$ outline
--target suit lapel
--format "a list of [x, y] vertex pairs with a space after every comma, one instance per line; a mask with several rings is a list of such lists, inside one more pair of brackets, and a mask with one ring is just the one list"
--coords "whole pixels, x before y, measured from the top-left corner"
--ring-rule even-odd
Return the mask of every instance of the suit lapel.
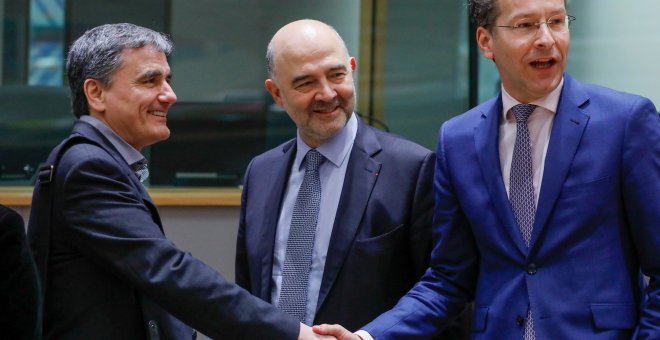
[[321, 308], [332, 286], [335, 281], [349, 250], [352, 245], [363, 215], [375, 184], [382, 164], [372, 157], [381, 150], [381, 146], [372, 130], [358, 117], [358, 130], [349, 158], [341, 195], [336, 215], [328, 251], [318, 298], [317, 311]]
[[263, 187], [260, 192], [266, 193], [262, 199], [265, 200], [263, 216], [263, 222], [260, 227], [261, 231], [257, 233], [260, 237], [258, 244], [258, 248], [262, 254], [261, 263], [260, 287], [259, 296], [266, 301], [270, 301], [271, 295], [272, 273], [274, 250], [275, 238], [284, 191], [286, 187], [291, 165], [295, 155], [295, 139], [282, 147], [282, 155], [272, 160], [270, 171], [263, 172], [270, 176], [259, 182]]
[[539, 195], [537, 211], [530, 245], [532, 246], [545, 226], [560, 193], [582, 136], [590, 117], [581, 108], [588, 100], [587, 94], [577, 82], [565, 74], [565, 80], [550, 137], [544, 168], [541, 190]]
[[111, 156], [127, 175], [132, 185], [145, 203], [145, 205], [150, 211], [154, 220], [163, 234], [164, 236], [164, 231], [162, 225], [156, 206], [145, 188], [121, 155], [107, 138], [99, 131], [91, 125], [83, 121], [79, 120], [74, 124], [73, 133], [79, 134], [95, 142], [105, 150]]
[[508, 198], [502, 177], [499, 155], [499, 123], [502, 112], [501, 94], [497, 99], [491, 101], [489, 105], [484, 103], [484, 108], [482, 112], [482, 120], [475, 128], [475, 144], [477, 156], [483, 177], [490, 197], [500, 219], [502, 224], [509, 233], [513, 241], [522, 253], [527, 253], [527, 248], [522, 238], [510, 204]]

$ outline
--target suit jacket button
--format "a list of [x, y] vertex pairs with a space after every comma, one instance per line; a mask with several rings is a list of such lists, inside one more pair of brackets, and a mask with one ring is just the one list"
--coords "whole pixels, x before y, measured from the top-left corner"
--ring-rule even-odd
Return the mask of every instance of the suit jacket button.
[[149, 340], [156, 340], [160, 339], [157, 322], [153, 320], [148, 321]]
[[536, 274], [537, 270], [537, 266], [533, 263], [529, 263], [527, 266], [527, 272], [529, 275], [533, 275]]
[[523, 316], [518, 315], [516, 318], [516, 324], [517, 326], [521, 326], [523, 325], [525, 320]]

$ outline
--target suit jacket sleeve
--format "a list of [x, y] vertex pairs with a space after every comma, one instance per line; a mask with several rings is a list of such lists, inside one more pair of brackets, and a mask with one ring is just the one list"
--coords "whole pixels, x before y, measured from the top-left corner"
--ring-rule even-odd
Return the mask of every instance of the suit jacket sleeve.
[[421, 279], [397, 304], [394, 308], [383, 314], [363, 328], [377, 339], [428, 338], [442, 330], [462, 311], [465, 304], [473, 299], [479, 255], [466, 218], [462, 211], [451, 183], [451, 174], [447, 164], [444, 137], [445, 124], [441, 129], [434, 175], [435, 203], [433, 222], [433, 246], [430, 265]]
[[435, 162], [436, 158], [434, 153], [429, 152], [423, 160], [416, 181], [411, 213], [410, 244], [412, 269], [416, 278], [421, 278], [428, 267], [430, 259], [430, 253], [432, 245], [431, 227], [433, 218], [433, 178]]
[[660, 120], [653, 104], [646, 99], [640, 97], [632, 106], [624, 140], [622, 164], [624, 168], [622, 186], [626, 215], [638, 256], [642, 272], [650, 278], [641, 307], [639, 323], [635, 338], [643, 339], [660, 338], [660, 234], [659, 230], [660, 220]]
[[97, 146], [82, 144], [73, 147], [65, 154], [61, 162], [58, 177], [67, 235], [83, 254], [97, 265], [106, 268], [131, 284], [144, 294], [181, 320], [211, 337], [255, 339], [267, 338], [296, 339], [299, 331], [299, 322], [255, 297], [227, 280], [187, 252], [182, 251], [164, 237], [157, 220], [157, 213], [146, 193], [136, 185], [131, 173], [118, 164], [105, 152]]
[[239, 221], [239, 226], [237, 238], [235, 268], [235, 280], [238, 285], [250, 292], [253, 293], [250, 283], [249, 267], [249, 262], [247, 256], [245, 233], [245, 218], [247, 203], [247, 196], [248, 190], [250, 169], [253, 161], [251, 161], [247, 168], [244, 178], [244, 185], [241, 198], [241, 207]]

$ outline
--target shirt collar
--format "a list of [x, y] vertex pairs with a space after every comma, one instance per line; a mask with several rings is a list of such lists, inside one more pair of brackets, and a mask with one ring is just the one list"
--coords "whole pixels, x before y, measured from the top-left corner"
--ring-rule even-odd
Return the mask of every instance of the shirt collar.
[[[557, 87], [546, 96], [534, 101], [530, 103], [546, 109], [554, 114], [556, 112], [564, 82], [563, 76], [562, 79]], [[502, 96], [503, 110], [502, 115], [505, 120], [509, 111], [512, 107], [518, 104], [522, 104], [518, 100], [514, 99], [505, 89], [504, 86], [501, 86]]]
[[[315, 150], [320, 153], [330, 162], [336, 167], [340, 167], [346, 159], [348, 154], [351, 149], [357, 133], [357, 128], [358, 124], [356, 114], [352, 113], [345, 126], [334, 136], [329, 139]], [[294, 167], [298, 169], [300, 168], [302, 161], [307, 152], [311, 149], [302, 139], [300, 135], [300, 130], [297, 133], [297, 153], [294, 162]]]
[[111, 144], [115, 147], [127, 164], [131, 165], [144, 159], [143, 155], [124, 140], [102, 121], [90, 115], [82, 115], [79, 119], [91, 125], [99, 131], [105, 137], [109, 140]]

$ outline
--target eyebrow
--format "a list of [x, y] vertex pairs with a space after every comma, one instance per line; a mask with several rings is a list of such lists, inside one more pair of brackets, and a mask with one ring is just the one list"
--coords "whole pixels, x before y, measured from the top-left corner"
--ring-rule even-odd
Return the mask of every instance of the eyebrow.
[[[299, 82], [307, 79], [311, 77], [312, 76], [306, 75], [299, 75], [301, 76], [294, 77], [292, 81], [291, 80], [291, 84], [295, 84]], [[339, 70], [346, 71], [347, 69], [346, 65], [341, 64], [337, 64], [339, 65], [334, 66], [329, 69], [329, 72], [331, 72]]]
[[[153, 69], [152, 70], [148, 70], [139, 76], [138, 79], [147, 79], [157, 77], [159, 77], [163, 75], [163, 72], [159, 70]], [[166, 78], [171, 79], [172, 77], [171, 73], [170, 73], [166, 75]]]
[[[512, 20], [516, 20], [524, 18], [536, 17], [538, 13], [521, 13], [516, 15], [511, 18]], [[550, 10], [548, 16], [548, 17], [561, 14], [563, 13], [567, 13], [567, 10], [564, 8], [555, 8], [557, 9]]]

